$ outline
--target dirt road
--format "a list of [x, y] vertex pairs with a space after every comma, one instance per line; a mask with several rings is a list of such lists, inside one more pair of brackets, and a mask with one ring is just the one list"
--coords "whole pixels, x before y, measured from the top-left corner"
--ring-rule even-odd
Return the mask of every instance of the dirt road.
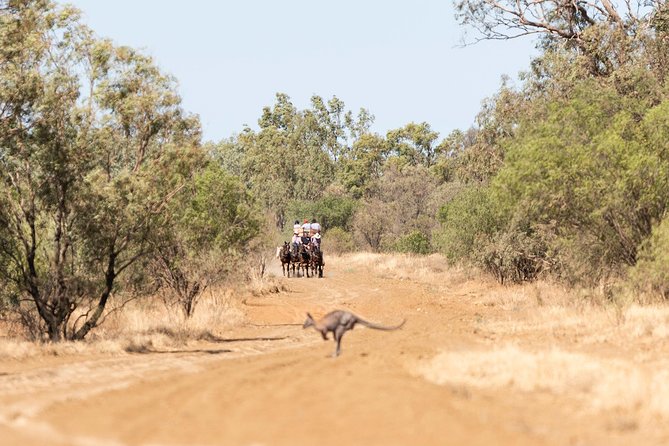
[[[327, 264], [326, 279], [287, 279], [289, 292], [247, 299], [244, 306], [248, 323], [194, 348], [118, 356], [67, 357], [0, 364], [0, 445], [305, 445], [422, 445], [661, 444], [669, 439], [662, 420], [649, 421], [651, 428], [614, 410], [591, 410], [572, 394], [539, 389], [524, 391], [509, 385], [483, 387], [448, 381], [438, 384], [425, 370], [438, 355], [483, 352], [491, 347], [490, 335], [477, 328], [481, 319], [505, 318], [504, 309], [479, 304], [493, 285], [475, 281], [430, 285], [410, 280], [399, 280], [345, 264]], [[358, 328], [344, 336], [342, 356], [333, 360], [334, 342], [323, 342], [316, 332], [301, 330], [306, 310], [317, 317], [334, 308], [345, 308], [376, 322], [392, 325], [407, 317], [408, 323], [399, 331], [387, 332]], [[539, 347], [543, 341], [518, 337], [517, 342]]]

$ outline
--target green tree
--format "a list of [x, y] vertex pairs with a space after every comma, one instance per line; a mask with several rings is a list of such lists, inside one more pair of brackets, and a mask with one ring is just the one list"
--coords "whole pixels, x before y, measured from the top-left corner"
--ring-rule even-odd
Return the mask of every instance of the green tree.
[[0, 228], [3, 293], [18, 295], [21, 301], [34, 307], [39, 316], [39, 329], [51, 340], [84, 338], [99, 322], [120, 275], [150, 251], [150, 235], [167, 204], [187, 183], [192, 165], [200, 159], [198, 121], [183, 113], [173, 79], [160, 73], [149, 58], [125, 47], [114, 47], [110, 42], [96, 39], [90, 30], [80, 24], [78, 11], [70, 7], [59, 7], [50, 1], [18, 0], [3, 3], [0, 13]]
[[326, 194], [320, 199], [313, 201], [294, 201], [290, 203], [287, 213], [291, 217], [301, 221], [301, 219], [306, 218], [310, 221], [315, 218], [321, 225], [324, 235], [332, 228], [350, 229], [350, 223], [357, 205], [356, 201], [346, 196]]
[[429, 172], [427, 168], [421, 165], [399, 167], [391, 164], [385, 171], [382, 176], [371, 189], [370, 195], [362, 200], [356, 211], [353, 221], [353, 230], [361, 246], [367, 246], [374, 250], [385, 249], [393, 249], [397, 239], [405, 236], [413, 231], [420, 232], [430, 239], [432, 231], [436, 226], [437, 203], [433, 200], [436, 190], [436, 180]]
[[610, 270], [636, 263], [638, 246], [650, 235], [653, 222], [661, 218], [669, 202], [665, 192], [669, 183], [664, 121], [667, 114], [666, 102], [649, 109], [644, 99], [622, 96], [611, 86], [593, 87], [590, 81], [581, 86], [572, 100], [549, 104], [543, 120], [523, 123], [517, 137], [509, 144], [505, 166], [491, 184], [500, 203], [513, 218], [528, 221], [528, 227], [554, 227], [554, 233], [549, 236], [551, 249], [565, 268], [582, 277], [596, 278]]
[[180, 308], [187, 319], [192, 316], [200, 297], [205, 290], [226, 276], [248, 252], [248, 242], [258, 236], [260, 224], [252, 198], [239, 180], [231, 176], [214, 162], [210, 162], [169, 205], [169, 212], [165, 214], [165, 221], [161, 226], [164, 232], [156, 241], [157, 246], [154, 251], [152, 270], [159, 283], [172, 291], [175, 304]]
[[451, 261], [471, 261], [475, 259], [474, 253], [483, 248], [504, 225], [496, 210], [488, 188], [470, 187], [461, 192], [448, 203], [441, 207], [438, 214], [438, 218], [441, 224], [441, 228], [436, 236], [436, 244], [444, 255]]
[[370, 189], [374, 183], [381, 177], [384, 165], [388, 152], [388, 146], [386, 140], [375, 134], [363, 134], [354, 141], [352, 148], [345, 157], [340, 160], [338, 174], [339, 181], [354, 198], [358, 199], [370, 193]]
[[429, 237], [425, 234], [419, 231], [413, 230], [409, 234], [400, 237], [396, 240], [394, 249], [399, 252], [418, 254], [429, 254], [432, 250]]
[[424, 122], [419, 124], [411, 123], [400, 129], [389, 131], [387, 136], [390, 152], [404, 163], [415, 166], [419, 164], [429, 168], [435, 164], [438, 146], [436, 142], [438, 140], [439, 134], [433, 131], [428, 123]]
[[350, 152], [349, 142], [353, 135], [366, 131], [374, 117], [362, 109], [356, 121], [350, 112], [345, 112], [344, 102], [334, 97], [326, 103], [320, 96], [311, 97], [312, 109], [298, 110], [287, 95], [278, 92], [273, 107], [265, 107], [259, 120], [260, 130], [255, 132], [248, 128], [237, 138], [239, 149], [235, 150], [226, 149], [229, 156], [225, 158], [232, 163], [238, 153], [242, 153], [241, 164], [242, 176], [266, 209], [274, 214], [277, 228], [282, 230], [286, 223], [288, 205], [295, 200], [317, 201], [333, 181], [342, 159], [348, 159]]
[[324, 147], [314, 120], [307, 117], [295, 108], [287, 95], [277, 93], [277, 101], [273, 107], [265, 107], [259, 122], [261, 129], [257, 134], [248, 129], [238, 137], [244, 156], [242, 164], [243, 175], [266, 209], [274, 212], [276, 227], [282, 230], [286, 222], [286, 210], [289, 202], [294, 199], [311, 200], [318, 199], [334, 177], [334, 165]]

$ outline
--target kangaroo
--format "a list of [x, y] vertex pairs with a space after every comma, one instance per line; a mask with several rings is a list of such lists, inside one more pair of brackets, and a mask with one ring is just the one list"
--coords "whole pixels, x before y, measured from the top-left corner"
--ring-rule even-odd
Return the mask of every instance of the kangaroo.
[[393, 326], [382, 326], [366, 321], [350, 312], [341, 310], [336, 310], [327, 314], [318, 321], [314, 320], [310, 313], [307, 313], [307, 318], [302, 328], [307, 328], [313, 326], [322, 336], [324, 340], [328, 339], [327, 334], [331, 331], [337, 345], [333, 357], [339, 356], [340, 352], [340, 347], [342, 338], [345, 332], [352, 329], [358, 323], [369, 328], [380, 330], [396, 330], [402, 327], [406, 321], [405, 318], [399, 325]]

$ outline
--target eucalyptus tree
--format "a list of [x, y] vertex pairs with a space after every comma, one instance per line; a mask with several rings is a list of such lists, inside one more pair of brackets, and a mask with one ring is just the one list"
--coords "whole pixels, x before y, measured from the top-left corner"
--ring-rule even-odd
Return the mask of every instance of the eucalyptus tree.
[[39, 328], [50, 340], [81, 339], [100, 323], [119, 276], [149, 252], [151, 239], [170, 199], [185, 186], [194, 164], [200, 161], [198, 120], [183, 112], [173, 79], [160, 72], [150, 58], [130, 48], [114, 46], [111, 42], [99, 39], [81, 23], [77, 9], [47, 0], [7, 0], [0, 3], [0, 206], [0, 293], [18, 300], [23, 308], [34, 308], [39, 316]]
[[376, 182], [381, 176], [383, 172], [383, 168], [388, 155], [389, 150], [387, 141], [381, 135], [366, 133], [359, 136], [353, 143], [350, 151], [340, 160], [338, 174], [338, 178], [349, 194], [358, 199], [364, 196], [369, 195]]
[[169, 292], [166, 301], [177, 306], [186, 318], [191, 318], [204, 291], [222, 279], [243, 261], [248, 265], [249, 242], [257, 236], [260, 222], [254, 200], [239, 179], [229, 174], [213, 160], [194, 175], [193, 181], [187, 184], [186, 190], [168, 204], [170, 211], [164, 215], [163, 236], [155, 238], [156, 244], [151, 263], [151, 275]]
[[355, 118], [350, 110], [346, 110], [344, 102], [335, 96], [326, 102], [318, 94], [311, 97], [311, 108], [304, 111], [305, 118], [310, 118], [317, 136], [319, 144], [337, 166], [340, 160], [348, 155], [355, 140], [368, 133], [375, 118], [368, 110], [361, 108]]
[[298, 200], [316, 201], [334, 180], [343, 160], [349, 157], [353, 137], [367, 131], [374, 117], [363, 109], [356, 118], [346, 111], [344, 103], [335, 97], [326, 102], [319, 95], [311, 98], [311, 108], [300, 111], [286, 94], [278, 93], [274, 104], [263, 109], [262, 115], [258, 122], [260, 129], [256, 132], [247, 127], [237, 138], [238, 149], [233, 153], [241, 153], [241, 164], [242, 178], [247, 182], [263, 205], [274, 214], [276, 227], [282, 229], [286, 222], [286, 212], [291, 201]]
[[639, 36], [645, 33], [648, 28], [655, 11], [664, 7], [664, 2], [659, 0], [642, 1], [638, 0], [615, 3], [609, 0], [582, 0], [567, 2], [556, 0], [454, 0], [456, 17], [462, 24], [473, 27], [477, 32], [476, 40], [484, 39], [505, 40], [530, 35], [541, 35], [544, 48], [550, 48], [558, 45], [574, 49], [588, 60], [590, 74], [599, 75], [609, 75], [619, 66], [625, 64], [633, 54]]
[[438, 146], [437, 141], [439, 136], [438, 132], [433, 131], [428, 123], [424, 122], [419, 124], [414, 123], [410, 123], [399, 129], [389, 131], [387, 135], [388, 142], [391, 153], [402, 160], [402, 163], [406, 163], [413, 166], [422, 165], [429, 168], [435, 164]]
[[325, 188], [332, 180], [334, 173], [334, 166], [327, 154], [318, 146], [310, 143], [310, 135], [305, 128], [304, 120], [300, 115], [278, 117], [279, 120], [287, 119], [278, 125], [274, 123], [268, 124], [264, 121], [258, 133], [248, 130], [239, 135], [238, 142], [243, 153], [242, 168], [243, 177], [265, 208], [273, 212], [276, 228], [283, 228], [286, 221], [286, 210], [290, 201], [295, 199], [312, 200], [319, 198]]

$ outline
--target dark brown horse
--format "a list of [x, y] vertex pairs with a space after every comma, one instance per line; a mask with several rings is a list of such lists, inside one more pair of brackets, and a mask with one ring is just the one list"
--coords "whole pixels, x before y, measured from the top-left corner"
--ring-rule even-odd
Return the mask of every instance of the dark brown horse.
[[309, 269], [311, 265], [311, 251], [309, 245], [302, 244], [299, 245], [298, 258], [298, 274], [300, 269], [301, 269], [306, 273], [306, 277], [310, 277], [309, 274]]
[[[291, 258], [290, 263], [291, 261], [291, 265], [293, 276], [297, 277], [296, 274], [300, 275], [299, 274], [299, 268], [300, 258], [299, 249], [299, 245], [291, 244], [290, 252]], [[296, 269], [297, 267], [297, 271], [296, 273]]]
[[291, 257], [290, 246], [288, 242], [284, 242], [284, 244], [281, 248], [279, 254], [279, 258], [281, 262], [282, 266], [283, 275], [290, 277]]
[[313, 243], [311, 250], [311, 265], [313, 272], [314, 277], [317, 273], [319, 278], [323, 278], [323, 266], [324, 268], [323, 254], [320, 248], [319, 244]]

